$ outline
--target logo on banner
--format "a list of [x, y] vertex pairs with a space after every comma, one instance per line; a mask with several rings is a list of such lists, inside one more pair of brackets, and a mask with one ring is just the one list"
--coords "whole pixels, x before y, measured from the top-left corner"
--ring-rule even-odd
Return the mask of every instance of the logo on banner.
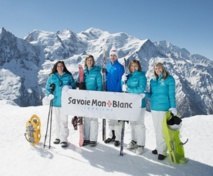
[[132, 103], [126, 102], [116, 101], [114, 100], [102, 101], [95, 99], [90, 100], [84, 99], [78, 99], [70, 97], [68, 99], [68, 104], [81, 105], [94, 107], [98, 107], [115, 108], [130, 108], [131, 110], [132, 106]]

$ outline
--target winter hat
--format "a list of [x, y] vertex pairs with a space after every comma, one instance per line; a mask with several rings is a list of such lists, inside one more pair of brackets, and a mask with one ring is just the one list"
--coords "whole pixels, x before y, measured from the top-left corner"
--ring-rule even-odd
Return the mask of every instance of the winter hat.
[[116, 49], [114, 48], [113, 47], [110, 51], [109, 55], [116, 55], [117, 58], [118, 56], [118, 54]]

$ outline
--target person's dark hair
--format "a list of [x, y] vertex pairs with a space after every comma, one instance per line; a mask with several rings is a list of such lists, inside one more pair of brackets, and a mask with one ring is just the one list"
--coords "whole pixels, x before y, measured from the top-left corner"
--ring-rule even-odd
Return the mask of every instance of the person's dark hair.
[[63, 61], [57, 61], [54, 65], [50, 74], [50, 75], [55, 73], [58, 72], [57, 70], [57, 66], [60, 62], [62, 64], [64, 68], [63, 72], [65, 72], [69, 74], [71, 74], [66, 67]]
[[130, 68], [133, 63], [137, 64], [138, 66], [138, 71], [141, 71], [141, 66], [139, 61], [137, 60], [132, 60], [129, 65], [129, 68], [130, 74], [131, 72]]

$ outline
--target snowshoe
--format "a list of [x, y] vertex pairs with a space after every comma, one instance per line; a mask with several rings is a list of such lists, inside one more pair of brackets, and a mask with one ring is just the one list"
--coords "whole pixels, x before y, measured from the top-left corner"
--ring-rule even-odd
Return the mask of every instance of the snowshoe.
[[26, 130], [25, 137], [28, 142], [32, 145], [34, 146], [35, 145], [40, 141], [41, 137], [40, 131], [41, 129], [41, 123], [40, 119], [37, 115], [33, 115], [26, 123]]

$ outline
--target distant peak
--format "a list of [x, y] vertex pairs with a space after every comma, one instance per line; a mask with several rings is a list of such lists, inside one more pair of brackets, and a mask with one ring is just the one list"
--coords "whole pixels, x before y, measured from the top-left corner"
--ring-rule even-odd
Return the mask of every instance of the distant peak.
[[97, 28], [91, 27], [92, 28], [88, 28], [85, 32], [91, 33], [89, 32], [94, 33], [98, 33], [96, 32], [101, 33], [106, 32], [102, 30]]
[[33, 29], [30, 33], [30, 34], [35, 33], [53, 33], [53, 32], [41, 30], [37, 29]]
[[7, 33], [8, 31], [4, 29], [6, 28], [2, 27], [0, 30], [0, 34], [3, 33]]
[[75, 33], [69, 29], [67, 28], [66, 28], [61, 31], [57, 31], [56, 34], [58, 34], [63, 35], [63, 34], [68, 36], [75, 35], [77, 34]]
[[0, 30], [0, 33], [4, 32], [5, 31], [6, 31], [4, 27], [3, 26]]
[[3, 27], [0, 29], [0, 34], [1, 36], [6, 35], [10, 35], [14, 37], [15, 37], [12, 33], [8, 31]]
[[154, 42], [157, 44], [155, 45], [160, 45], [166, 47], [164, 48], [168, 48], [174, 45], [171, 44], [171, 43], [165, 40], [161, 40], [163, 41]]

